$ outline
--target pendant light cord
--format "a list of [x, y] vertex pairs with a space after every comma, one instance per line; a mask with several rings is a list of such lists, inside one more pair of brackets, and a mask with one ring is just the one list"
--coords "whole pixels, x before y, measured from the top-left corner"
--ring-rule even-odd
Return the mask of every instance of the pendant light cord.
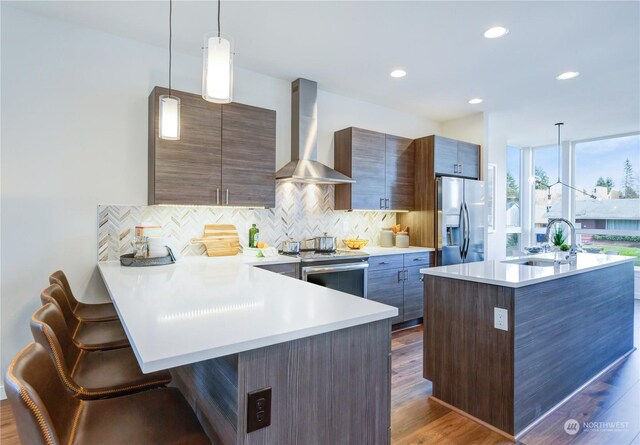
[[558, 172], [557, 181], [560, 182], [561, 164], [561, 152], [562, 154], [561, 147], [561, 126], [565, 124], [562, 122], [560, 122], [555, 124], [557, 126], [558, 130]]
[[217, 8], [217, 12], [218, 30], [218, 37], [220, 37], [221, 31], [220, 18], [221, 4], [221, 0], [218, 0]]
[[169, 12], [169, 96], [171, 96], [172, 90], [171, 86], [172, 74], [172, 4], [172, 0], [169, 0], [169, 7], [170, 5]]

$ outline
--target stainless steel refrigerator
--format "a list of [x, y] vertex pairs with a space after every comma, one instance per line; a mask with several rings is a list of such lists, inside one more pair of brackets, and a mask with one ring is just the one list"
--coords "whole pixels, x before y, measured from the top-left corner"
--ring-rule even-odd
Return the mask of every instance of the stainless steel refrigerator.
[[486, 222], [485, 185], [483, 181], [448, 177], [438, 177], [436, 181], [437, 188], [436, 203], [437, 208], [436, 219], [436, 233], [437, 253], [436, 260], [438, 265], [445, 265], [474, 262], [484, 260], [484, 245]]

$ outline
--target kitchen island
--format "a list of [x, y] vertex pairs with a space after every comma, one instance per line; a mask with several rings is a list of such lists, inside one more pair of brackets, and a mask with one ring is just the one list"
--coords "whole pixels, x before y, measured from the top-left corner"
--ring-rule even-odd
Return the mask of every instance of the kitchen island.
[[554, 264], [552, 254], [505, 261], [488, 261], [423, 269], [425, 282], [424, 377], [432, 381], [434, 400], [476, 420], [514, 440], [596, 377], [633, 351], [633, 258], [579, 253], [575, 264]]
[[[168, 369], [194, 409], [212, 441], [225, 444], [312, 443], [390, 443], [390, 319], [398, 314], [395, 308], [270, 272], [253, 266], [297, 262], [296, 258], [276, 257], [259, 260], [240, 256], [223, 258], [187, 257], [172, 265], [144, 268], [126, 268], [115, 262], [99, 262], [99, 268], [143, 372]], [[248, 416], [256, 407], [250, 406], [248, 393], [270, 387], [270, 426], [264, 412], [255, 419]], [[248, 427], [257, 421], [261, 429], [249, 433]]]

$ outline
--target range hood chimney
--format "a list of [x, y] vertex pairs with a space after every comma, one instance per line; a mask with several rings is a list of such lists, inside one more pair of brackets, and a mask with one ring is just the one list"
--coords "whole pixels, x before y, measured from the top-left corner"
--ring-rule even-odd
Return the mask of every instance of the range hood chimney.
[[355, 181], [347, 176], [317, 161], [317, 83], [306, 79], [299, 78], [292, 82], [291, 133], [291, 161], [276, 173], [276, 180], [294, 182], [322, 184], [335, 184], [354, 183]]

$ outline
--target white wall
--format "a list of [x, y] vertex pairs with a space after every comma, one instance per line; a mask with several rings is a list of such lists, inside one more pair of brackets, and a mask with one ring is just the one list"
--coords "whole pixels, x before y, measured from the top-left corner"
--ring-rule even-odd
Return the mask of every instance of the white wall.
[[[39, 292], [46, 286], [48, 274], [59, 268], [65, 270], [78, 297], [86, 301], [96, 301], [106, 297], [106, 291], [96, 269], [97, 204], [147, 204], [147, 97], [154, 85], [167, 85], [167, 50], [14, 9], [2, 4], [1, 186], [2, 190], [1, 229], [1, 304], [2, 370], [3, 376], [12, 357], [31, 340], [28, 322], [32, 313], [39, 305]], [[333, 166], [332, 135], [335, 130], [354, 125], [409, 137], [431, 134], [438, 131], [438, 125], [415, 116], [321, 91], [319, 95], [319, 159]], [[290, 81], [272, 78], [237, 68], [235, 72], [235, 101], [277, 110], [277, 167], [290, 160]], [[175, 89], [199, 93], [201, 62], [198, 58], [176, 54], [173, 59]]]
[[441, 123], [440, 132], [441, 136], [447, 137], [484, 146], [484, 116], [482, 112], [479, 112], [457, 119], [446, 121]]
[[495, 231], [487, 234], [486, 253], [486, 260], [498, 260], [506, 258], [506, 151], [508, 135], [508, 129], [501, 123], [504, 122], [499, 113], [489, 113], [484, 116], [484, 147], [483, 167], [486, 175], [487, 163], [496, 164], [496, 180], [494, 200], [495, 212], [494, 222], [495, 226]]

